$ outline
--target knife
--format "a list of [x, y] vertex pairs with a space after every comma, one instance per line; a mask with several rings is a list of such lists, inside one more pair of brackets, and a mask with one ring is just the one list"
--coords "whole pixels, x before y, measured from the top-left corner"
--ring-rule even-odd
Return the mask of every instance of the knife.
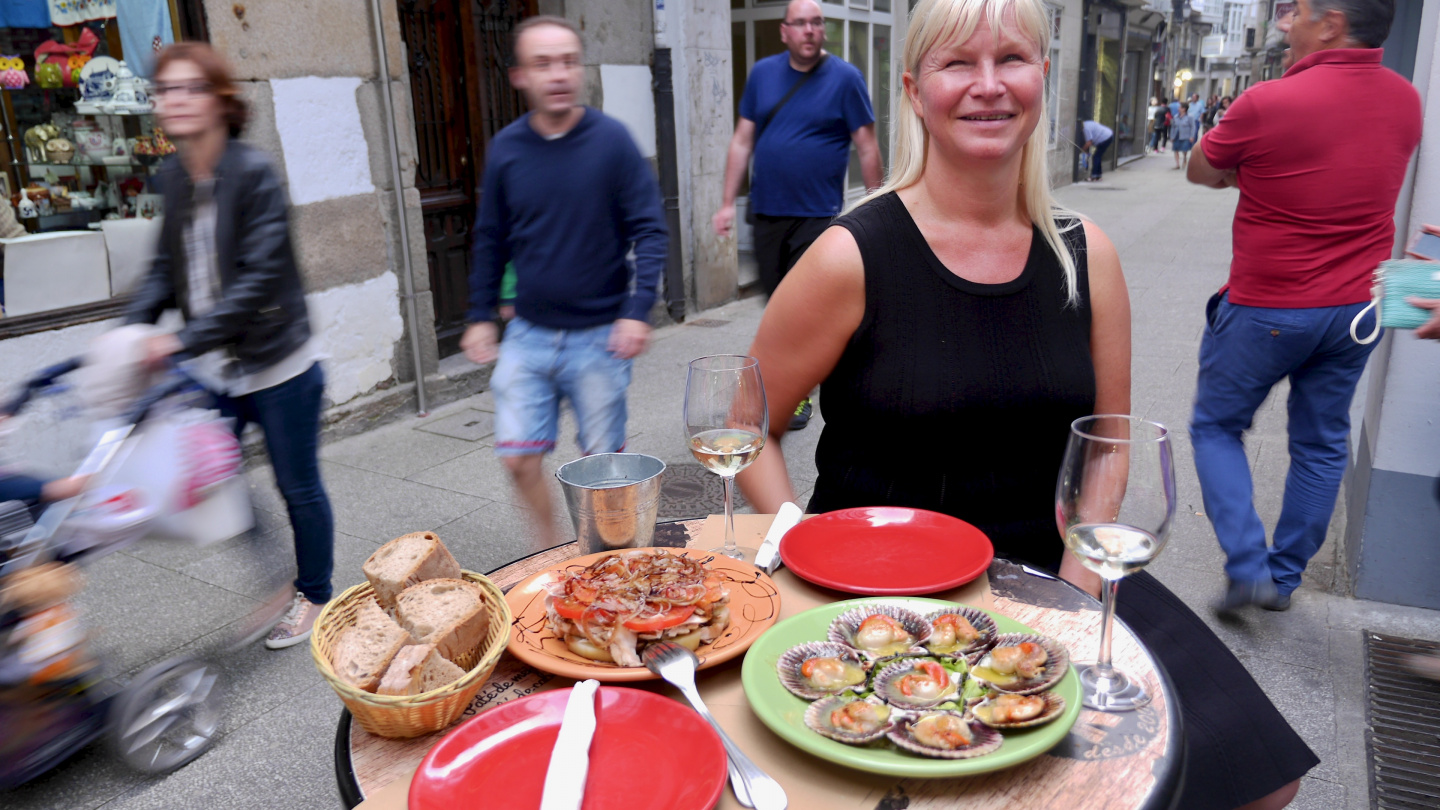
[[547, 769], [541, 801], [541, 810], [580, 810], [589, 763], [589, 748], [596, 726], [594, 700], [599, 682], [592, 679], [575, 684], [567, 701], [560, 730]]
[[779, 544], [784, 535], [799, 522], [803, 515], [802, 511], [794, 502], [786, 502], [780, 508], [765, 537], [756, 555], [755, 565], [765, 571], [767, 575], [772, 574], [780, 562], [779, 555]]

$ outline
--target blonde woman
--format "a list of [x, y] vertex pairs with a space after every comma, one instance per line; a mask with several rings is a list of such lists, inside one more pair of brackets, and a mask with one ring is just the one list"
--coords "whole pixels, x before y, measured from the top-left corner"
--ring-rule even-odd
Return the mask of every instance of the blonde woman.
[[[1054, 522], [1054, 488], [1071, 420], [1093, 413], [1127, 413], [1130, 409], [1130, 318], [1128, 296], [1116, 251], [1098, 227], [1056, 209], [1047, 182], [1044, 90], [1049, 17], [1041, 0], [923, 0], [913, 13], [904, 56], [904, 98], [899, 105], [893, 173], [886, 184], [825, 231], [782, 282], [770, 302], [750, 353], [760, 359], [771, 407], [771, 444], [739, 481], [757, 511], [772, 511], [795, 496], [779, 446], [794, 405], [818, 384], [825, 425], [816, 454], [818, 473], [809, 512], [875, 505], [911, 506], [953, 514], [984, 529], [999, 555], [1047, 568], [1094, 594], [1100, 583], [1065, 553]], [[1185, 708], [1189, 774], [1181, 806], [1194, 809], [1283, 808], [1317, 760], [1217, 637], [1155, 579], [1141, 572], [1122, 585], [1121, 615], [1166, 665]]]

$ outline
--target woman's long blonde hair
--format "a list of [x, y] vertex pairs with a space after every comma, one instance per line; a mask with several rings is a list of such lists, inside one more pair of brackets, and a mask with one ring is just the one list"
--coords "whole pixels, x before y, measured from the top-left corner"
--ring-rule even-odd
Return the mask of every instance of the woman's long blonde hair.
[[[1043, 55], [1050, 39], [1050, 18], [1041, 0], [922, 0], [912, 13], [903, 54], [903, 67], [918, 79], [922, 57], [943, 43], [969, 40], [983, 16], [997, 33], [1006, 14], [1013, 10], [1017, 26], [1038, 45]], [[1056, 216], [1073, 216], [1056, 205], [1051, 193], [1047, 161], [1049, 85], [1046, 81], [1038, 122], [1022, 151], [1019, 202], [1026, 215], [1040, 231], [1062, 265], [1068, 298], [1072, 304], [1079, 302], [1076, 263], [1061, 234], [1080, 225], [1078, 217], [1061, 229]], [[853, 205], [850, 211], [882, 195], [915, 185], [925, 172], [929, 134], [922, 119], [916, 113], [905, 95], [896, 103], [894, 152], [891, 170], [885, 184]]]

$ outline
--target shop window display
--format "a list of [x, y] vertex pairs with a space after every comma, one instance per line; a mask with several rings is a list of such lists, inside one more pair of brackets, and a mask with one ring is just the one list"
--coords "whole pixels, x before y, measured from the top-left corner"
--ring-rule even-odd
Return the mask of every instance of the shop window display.
[[[86, 19], [22, 21], [0, 14], [0, 41], [0, 244], [4, 263], [0, 273], [0, 337], [73, 323], [111, 315], [129, 289], [135, 252], [151, 253], [158, 237], [162, 198], [152, 184], [160, 159], [174, 151], [151, 112], [148, 81], [136, 72], [147, 73], [158, 48], [174, 40], [168, 15], [143, 17], [145, 31], [123, 32], [127, 18], [115, 19], [115, 2], [66, 4]], [[153, 48], [127, 58], [124, 43], [149, 42]]]

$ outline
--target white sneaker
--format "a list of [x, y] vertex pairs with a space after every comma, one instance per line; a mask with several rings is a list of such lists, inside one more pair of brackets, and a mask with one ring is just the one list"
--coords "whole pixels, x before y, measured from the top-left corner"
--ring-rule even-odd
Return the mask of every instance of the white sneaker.
[[269, 649], [282, 649], [299, 644], [310, 638], [314, 624], [324, 606], [311, 603], [301, 592], [296, 592], [294, 600], [286, 614], [269, 634], [265, 641], [265, 646]]

